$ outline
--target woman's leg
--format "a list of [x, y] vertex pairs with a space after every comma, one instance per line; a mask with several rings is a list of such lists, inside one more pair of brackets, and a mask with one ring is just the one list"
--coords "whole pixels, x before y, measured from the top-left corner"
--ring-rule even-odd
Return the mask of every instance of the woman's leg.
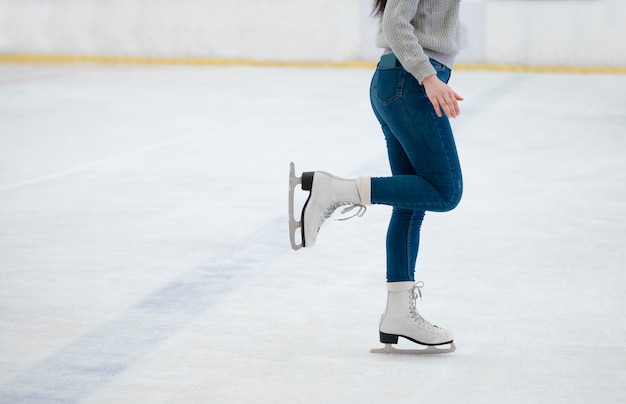
[[[453, 209], [460, 200], [462, 192], [462, 176], [455, 143], [448, 119], [437, 116], [423, 88], [412, 75], [399, 66], [394, 68], [378, 68], [372, 81], [371, 100], [374, 112], [381, 124], [386, 138], [390, 155], [390, 163], [402, 168], [393, 173], [393, 177], [372, 178], [371, 203], [376, 204], [383, 204], [410, 209], [437, 211], [447, 211]], [[447, 82], [450, 72], [448, 68], [432, 61], [442, 81]], [[395, 158], [399, 158], [398, 162], [391, 161]]]
[[[425, 214], [424, 210], [417, 210], [400, 207], [393, 207], [392, 215], [389, 224], [386, 241], [387, 259], [387, 282], [414, 281], [414, 275], [419, 246], [421, 225]], [[415, 175], [415, 171], [402, 146], [394, 135], [390, 131], [386, 124], [382, 124], [382, 128], [386, 138], [389, 162], [393, 175]]]
[[[393, 177], [372, 178], [372, 203], [387, 204], [394, 207], [387, 234], [387, 282], [414, 281], [415, 264], [419, 248], [420, 232], [425, 210], [444, 211], [454, 208], [460, 199], [462, 188], [460, 167], [452, 133], [447, 119], [437, 117], [421, 85], [400, 66], [378, 69], [372, 81], [371, 98], [374, 112], [381, 124], [387, 143], [389, 160]], [[445, 82], [449, 77], [449, 70], [440, 65], [438, 71]]]
[[387, 282], [399, 282], [414, 281], [415, 267], [419, 249], [420, 231], [425, 212], [421, 210], [413, 210], [401, 208], [393, 208], [393, 211], [387, 233], [386, 243], [387, 259]]
[[[452, 332], [427, 322], [416, 310], [416, 299], [421, 296], [422, 282], [414, 283], [414, 272], [419, 244], [420, 229], [425, 210], [442, 211], [453, 209], [459, 202], [462, 191], [461, 171], [454, 141], [448, 120], [437, 116], [421, 85], [400, 66], [383, 66], [382, 59], [372, 81], [371, 94], [372, 106], [385, 135], [392, 173], [391, 177], [371, 179], [371, 203], [386, 204], [394, 207], [387, 235], [387, 304], [379, 325], [380, 341], [386, 344], [396, 344], [401, 336], [419, 344], [430, 345], [451, 344], [448, 349], [431, 351], [430, 353], [446, 353], [455, 351]], [[433, 63], [442, 81], [447, 82], [450, 70], [439, 64]]]

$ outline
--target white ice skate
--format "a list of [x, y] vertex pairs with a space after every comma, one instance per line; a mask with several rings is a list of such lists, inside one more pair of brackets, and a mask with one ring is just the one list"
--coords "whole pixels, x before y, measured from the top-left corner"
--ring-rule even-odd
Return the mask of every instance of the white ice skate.
[[[302, 173], [302, 177], [296, 177], [293, 161], [290, 165], [289, 192], [289, 226], [291, 247], [295, 250], [305, 247], [311, 247], [315, 244], [318, 232], [324, 221], [331, 216], [334, 211], [341, 206], [346, 206], [342, 213], [358, 208], [355, 214], [342, 220], [357, 216], [362, 216], [366, 210], [366, 205], [370, 205], [370, 177], [362, 177], [352, 180], [336, 177], [328, 173], [320, 171]], [[294, 214], [294, 188], [300, 183], [302, 190], [309, 191], [309, 195], [303, 207], [300, 220], [296, 220]], [[301, 240], [298, 244], [296, 237], [296, 232], [299, 227], [301, 234]]]
[[[371, 353], [431, 354], [440, 354], [454, 352], [456, 348], [453, 339], [453, 335], [451, 331], [432, 324], [424, 319], [416, 310], [416, 300], [421, 297], [421, 290], [424, 282], [396, 282], [387, 284], [388, 294], [387, 307], [381, 318], [379, 330], [380, 341], [386, 345], [382, 348], [372, 349]], [[398, 343], [399, 336], [425, 347], [418, 349], [396, 349], [393, 345]]]

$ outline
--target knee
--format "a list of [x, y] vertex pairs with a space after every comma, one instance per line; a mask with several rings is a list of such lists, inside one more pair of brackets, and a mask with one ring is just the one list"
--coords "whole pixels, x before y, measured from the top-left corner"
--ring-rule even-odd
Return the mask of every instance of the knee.
[[460, 181], [449, 187], [443, 192], [442, 191], [442, 196], [444, 201], [441, 212], [450, 211], [456, 208], [460, 202], [462, 197], [463, 189]]

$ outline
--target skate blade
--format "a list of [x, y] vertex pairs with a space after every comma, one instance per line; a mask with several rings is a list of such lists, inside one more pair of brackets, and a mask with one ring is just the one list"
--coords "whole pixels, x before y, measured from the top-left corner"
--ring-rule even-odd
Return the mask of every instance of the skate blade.
[[296, 186], [302, 184], [302, 178], [295, 175], [295, 166], [292, 161], [290, 164], [289, 189], [289, 233], [291, 246], [293, 250], [297, 250], [303, 247], [303, 242], [301, 241], [298, 243], [296, 239], [296, 233], [300, 228], [300, 234], [302, 225], [301, 222], [296, 220], [294, 214], [294, 191]]
[[454, 343], [450, 343], [448, 348], [441, 348], [437, 346], [426, 346], [422, 349], [397, 349], [391, 344], [387, 344], [382, 348], [371, 349], [370, 353], [397, 354], [429, 355], [434, 354], [443, 354], [455, 352], [456, 348]]

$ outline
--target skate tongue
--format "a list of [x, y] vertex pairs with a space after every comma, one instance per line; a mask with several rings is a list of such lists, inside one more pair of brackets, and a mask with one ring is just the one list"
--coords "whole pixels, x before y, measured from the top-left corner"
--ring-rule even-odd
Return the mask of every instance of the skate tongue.
[[424, 282], [422, 281], [417, 281], [411, 290], [411, 296], [413, 300], [417, 300], [418, 298], [422, 301], [422, 294], [421, 290], [424, 286]]

